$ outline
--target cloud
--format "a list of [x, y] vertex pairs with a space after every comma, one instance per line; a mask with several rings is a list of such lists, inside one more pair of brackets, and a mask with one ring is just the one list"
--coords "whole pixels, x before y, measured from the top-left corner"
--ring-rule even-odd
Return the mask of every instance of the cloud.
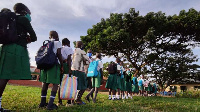
[[[135, 8], [135, 10], [140, 12], [141, 15], [146, 15], [147, 13], [152, 11], [155, 12], [161, 11], [166, 13], [168, 15], [178, 14], [182, 9], [188, 10], [190, 8], [195, 8], [196, 10], [200, 10], [199, 3], [200, 5], [200, 1], [196, 0], [176, 0], [172, 1], [166, 0], [83, 0], [85, 1], [79, 0], [1, 0], [0, 9], [5, 8], [13, 9], [14, 4], [19, 2], [23, 3], [28, 6], [32, 13], [31, 17], [33, 18], [31, 23], [35, 31], [38, 38], [38, 41], [30, 44], [28, 49], [30, 53], [31, 63], [33, 63], [36, 52], [42, 44], [44, 40], [48, 39], [49, 35], [49, 31], [55, 30], [59, 33], [60, 39], [67, 38], [71, 41], [71, 46], [73, 46], [72, 42], [80, 39], [81, 34], [83, 36], [87, 34], [87, 29], [91, 27], [98, 22], [100, 22], [101, 18], [108, 18], [110, 15], [110, 13], [124, 13], [128, 12], [130, 8]], [[115, 60], [112, 58], [105, 58], [106, 61]]]

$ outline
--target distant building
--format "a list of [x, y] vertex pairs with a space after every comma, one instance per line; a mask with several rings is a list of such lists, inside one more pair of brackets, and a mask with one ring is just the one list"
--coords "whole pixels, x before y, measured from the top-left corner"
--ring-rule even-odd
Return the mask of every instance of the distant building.
[[174, 91], [178, 92], [187, 91], [200, 91], [200, 81], [199, 80], [189, 79], [183, 79], [182, 81], [172, 84], [165, 89], [165, 91]]

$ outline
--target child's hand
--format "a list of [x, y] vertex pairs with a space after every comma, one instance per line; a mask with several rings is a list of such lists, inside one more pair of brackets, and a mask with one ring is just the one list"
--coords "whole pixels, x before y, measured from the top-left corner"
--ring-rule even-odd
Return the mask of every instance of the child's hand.
[[61, 66], [60, 71], [62, 75], [64, 72], [63, 66]]

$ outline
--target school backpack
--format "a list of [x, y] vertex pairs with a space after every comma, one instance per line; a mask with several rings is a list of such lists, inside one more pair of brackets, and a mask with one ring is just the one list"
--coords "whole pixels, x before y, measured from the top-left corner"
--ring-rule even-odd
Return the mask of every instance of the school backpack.
[[52, 68], [54, 65], [58, 63], [57, 57], [55, 53], [53, 51], [54, 45], [54, 41], [45, 40], [43, 43], [43, 47], [42, 45], [37, 52], [37, 54], [35, 58], [35, 59], [37, 66], [38, 69], [42, 69], [44, 70]]
[[16, 25], [16, 14], [13, 12], [6, 10], [2, 11], [0, 13], [0, 44], [8, 44], [16, 42], [17, 38], [18, 40]]
[[135, 77], [132, 78], [133, 85], [137, 84], [137, 78]]
[[117, 73], [117, 64], [112, 62], [108, 65], [108, 72], [109, 74], [113, 74]]
[[143, 80], [141, 78], [138, 82], [139, 87], [140, 86], [143, 86]]
[[97, 67], [98, 69], [98, 65], [99, 59], [98, 61], [94, 61], [90, 62], [88, 70], [87, 77], [97, 77], [98, 76], [98, 72]]

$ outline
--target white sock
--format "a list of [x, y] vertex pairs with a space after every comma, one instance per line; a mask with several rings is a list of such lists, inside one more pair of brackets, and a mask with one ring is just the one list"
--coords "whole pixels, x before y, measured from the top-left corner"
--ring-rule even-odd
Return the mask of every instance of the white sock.
[[115, 99], [115, 95], [114, 96], [113, 94], [112, 99]]
[[1, 105], [2, 97], [0, 97], [0, 107], [1, 109]]
[[109, 99], [111, 99], [111, 95], [109, 95]]

